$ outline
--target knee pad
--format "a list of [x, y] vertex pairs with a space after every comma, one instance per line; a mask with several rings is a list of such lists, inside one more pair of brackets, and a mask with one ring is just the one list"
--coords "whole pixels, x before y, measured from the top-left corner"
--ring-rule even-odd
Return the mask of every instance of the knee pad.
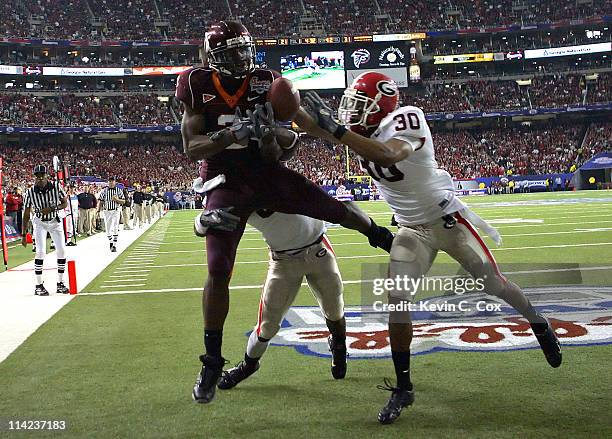
[[398, 233], [395, 238], [393, 244], [390, 255], [391, 261], [404, 262], [413, 262], [417, 260], [418, 250], [420, 243], [417, 237], [410, 234]]

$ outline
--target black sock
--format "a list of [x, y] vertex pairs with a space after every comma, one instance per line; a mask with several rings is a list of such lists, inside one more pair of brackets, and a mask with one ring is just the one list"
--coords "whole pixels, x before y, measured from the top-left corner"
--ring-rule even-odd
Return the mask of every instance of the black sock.
[[535, 331], [539, 333], [545, 332], [548, 327], [546, 320], [536, 311], [532, 304], [528, 300], [528, 305], [526, 309], [522, 313], [525, 318], [529, 321]]
[[255, 368], [259, 360], [259, 358], [255, 358], [249, 357], [245, 352], [244, 359], [245, 363], [248, 368], [253, 369]]
[[222, 337], [222, 330], [204, 330], [204, 343], [205, 349], [207, 354], [213, 357], [221, 357]]
[[413, 386], [410, 380], [410, 351], [402, 352], [392, 351], [392, 357], [396, 374], [397, 380], [397, 387], [403, 390], [412, 390]]
[[345, 319], [343, 316], [341, 319], [336, 321], [332, 321], [326, 318], [326, 324], [332, 336], [334, 344], [336, 345], [340, 344], [341, 345], [345, 344], [346, 338], [346, 324]]

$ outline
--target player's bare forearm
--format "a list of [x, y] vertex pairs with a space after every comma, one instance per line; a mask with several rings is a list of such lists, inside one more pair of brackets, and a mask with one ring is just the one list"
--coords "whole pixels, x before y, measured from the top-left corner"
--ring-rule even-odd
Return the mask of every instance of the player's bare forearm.
[[57, 206], [57, 210], [61, 210], [66, 208], [68, 205], [67, 198], [64, 198], [62, 202], [62, 203]]
[[181, 131], [183, 140], [184, 152], [189, 158], [195, 161], [208, 158], [224, 150], [228, 146], [234, 142], [229, 131], [224, 137], [223, 135], [213, 141], [209, 136], [202, 134], [204, 128], [204, 119], [203, 115], [195, 113], [189, 106], [184, 105], [184, 110], [181, 126]]
[[388, 167], [408, 157], [411, 151], [411, 146], [406, 142], [396, 139], [391, 139], [385, 143], [369, 138], [360, 135], [351, 131], [348, 131], [341, 137], [340, 142], [346, 145], [359, 155], [365, 159], [380, 165], [384, 167]]

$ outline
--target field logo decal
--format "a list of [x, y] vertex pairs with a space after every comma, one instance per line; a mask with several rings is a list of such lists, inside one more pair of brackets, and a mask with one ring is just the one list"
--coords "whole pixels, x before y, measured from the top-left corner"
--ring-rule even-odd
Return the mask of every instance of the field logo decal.
[[[426, 354], [441, 351], [501, 351], [540, 348], [527, 321], [504, 303], [493, 297], [482, 294], [467, 296], [445, 296], [427, 299], [427, 303], [448, 303], [461, 300], [473, 304], [472, 312], [446, 312], [416, 311], [412, 312], [414, 333], [412, 348], [412, 354]], [[612, 287], [569, 286], [526, 289], [526, 293], [538, 311], [548, 316], [562, 345], [571, 346], [582, 346], [612, 344]], [[292, 346], [302, 354], [326, 357], [330, 356], [327, 344], [328, 331], [318, 306], [308, 307], [292, 307], [285, 318], [280, 331], [272, 341], [273, 345]], [[359, 307], [348, 307], [345, 311], [347, 323], [347, 345], [350, 358], [355, 359], [385, 358], [390, 357], [390, 350], [386, 320], [382, 315], [365, 312]], [[488, 306], [488, 310], [477, 311], [476, 303], [485, 301], [502, 306]]]

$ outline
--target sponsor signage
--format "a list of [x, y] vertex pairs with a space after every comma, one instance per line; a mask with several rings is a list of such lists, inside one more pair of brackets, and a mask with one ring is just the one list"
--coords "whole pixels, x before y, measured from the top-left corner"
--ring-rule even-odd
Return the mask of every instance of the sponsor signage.
[[580, 55], [605, 52], [610, 52], [612, 49], [612, 42], [604, 42], [606, 43], [601, 43], [553, 48], [528, 50], [524, 50], [525, 58], [526, 59], [547, 58], [565, 56]]
[[177, 75], [191, 68], [191, 66], [153, 66], [151, 67], [136, 67], [132, 68], [132, 75], [136, 76], [163, 75]]
[[43, 67], [43, 76], [63, 76], [86, 77], [122, 76], [131, 75], [133, 69], [129, 68], [99, 68], [77, 67]]
[[395, 81], [398, 87], [407, 87], [408, 85], [407, 70], [404, 66], [403, 68], [392, 68], [370, 69], [347, 70], [347, 83], [351, 84], [356, 77], [363, 73], [371, 71], [375, 71], [386, 75]]
[[[529, 323], [514, 310], [494, 297], [481, 294], [471, 294], [464, 296], [445, 296], [427, 299], [416, 302], [412, 311], [414, 333], [411, 348], [412, 355], [427, 354], [442, 351], [500, 351], [530, 349], [539, 349], [539, 345], [531, 330]], [[536, 309], [550, 314], [550, 321], [563, 346], [603, 345], [612, 343], [612, 310], [610, 306], [612, 287], [592, 287], [575, 285], [568, 287], [547, 287], [526, 289], [527, 293], [537, 297]], [[276, 337], [271, 340], [273, 345], [292, 346], [301, 354], [325, 357], [330, 357], [327, 341], [329, 331], [318, 307], [296, 307], [289, 310]], [[347, 326], [347, 346], [350, 359], [367, 359], [386, 358], [391, 356], [387, 322], [370, 309], [358, 307], [348, 307], [345, 311]]]
[[462, 63], [485, 62], [489, 62], [494, 61], [494, 53], [479, 53], [477, 54], [468, 54], [446, 55], [434, 56], [434, 64], [449, 64]]
[[406, 67], [409, 63], [410, 57], [405, 47], [393, 43], [389, 44], [372, 44], [357, 48], [350, 52], [347, 51], [348, 57], [346, 63], [346, 69], [361, 69], [368, 68], [370, 69], [396, 67]]
[[372, 36], [373, 42], [401, 41], [418, 40], [426, 38], [426, 33], [422, 32], [418, 33], [414, 33], [394, 34], [374, 35]]
[[0, 65], [0, 75], [22, 75], [23, 73], [23, 68], [24, 67], [20, 66]]

